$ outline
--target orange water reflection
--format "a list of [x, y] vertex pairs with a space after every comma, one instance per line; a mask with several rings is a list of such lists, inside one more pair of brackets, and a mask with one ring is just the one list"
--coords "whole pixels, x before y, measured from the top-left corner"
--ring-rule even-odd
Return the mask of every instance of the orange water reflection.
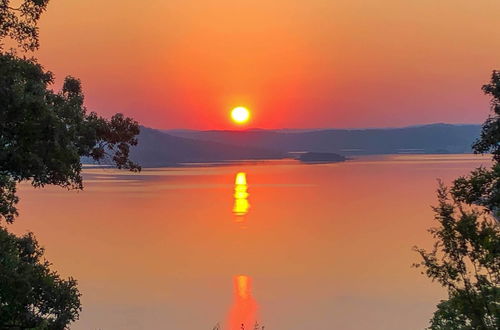
[[246, 175], [247, 174], [243, 172], [238, 172], [235, 179], [234, 196], [234, 200], [233, 213], [235, 214], [237, 222], [243, 222], [245, 218], [244, 216], [248, 213], [248, 209], [251, 207], [248, 201], [248, 195], [249, 197]]
[[254, 329], [254, 327], [257, 323], [257, 312], [258, 306], [256, 300], [252, 297], [251, 287], [252, 281], [250, 277], [245, 275], [239, 275], [234, 277], [234, 302], [228, 316], [227, 329], [230, 330]]
[[[71, 325], [71, 330], [104, 329], [208, 329], [219, 320], [224, 330], [234, 310], [240, 310], [245, 300], [233, 294], [233, 277], [243, 273], [253, 280], [251, 292], [258, 303], [257, 318], [269, 329], [303, 330], [360, 329], [383, 330], [420, 329], [426, 328], [438, 301], [448, 294], [409, 265], [419, 259], [411, 249], [413, 245], [431, 248], [433, 241], [426, 229], [435, 225], [431, 205], [435, 204], [436, 177], [448, 182], [483, 164], [487, 157], [467, 155], [362, 156], [345, 163], [313, 165], [282, 163], [246, 164], [184, 168], [144, 169], [140, 174], [106, 169], [85, 169], [86, 188], [82, 193], [51, 187], [36, 189], [24, 183], [19, 186], [21, 215], [9, 229], [20, 235], [32, 230], [46, 249], [48, 258], [64, 277], [73, 276], [78, 279], [84, 307], [80, 320]], [[235, 178], [238, 172], [245, 172], [251, 207], [246, 217], [251, 217], [251, 223], [244, 231], [232, 218]], [[254, 329], [250, 321], [245, 330]]]
[[[226, 329], [231, 330], [235, 330], [254, 329], [257, 325], [256, 320], [257, 304], [251, 293], [251, 277], [244, 275], [238, 275], [234, 277], [234, 302], [229, 312]], [[249, 195], [246, 174], [245, 172], [238, 172], [235, 177], [233, 214], [236, 216], [235, 221], [238, 222], [244, 222], [250, 206], [248, 199]]]

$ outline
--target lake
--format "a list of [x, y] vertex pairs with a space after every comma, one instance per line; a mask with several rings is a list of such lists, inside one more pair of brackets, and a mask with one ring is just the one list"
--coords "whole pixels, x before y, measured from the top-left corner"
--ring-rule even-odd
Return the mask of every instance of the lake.
[[414, 245], [429, 248], [433, 242], [426, 230], [435, 224], [430, 206], [436, 203], [437, 177], [447, 182], [483, 164], [489, 165], [489, 157], [469, 155], [392, 155], [359, 157], [343, 163], [308, 165], [289, 160], [241, 163], [232, 165], [147, 169], [138, 174], [103, 168], [85, 168], [85, 190], [80, 192], [54, 187], [35, 189], [23, 183], [20, 188], [20, 216], [11, 228], [17, 233], [33, 231], [46, 250], [47, 257], [62, 275], [76, 277], [82, 294], [83, 312], [71, 329], [144, 329], [211, 330], [218, 322], [222, 329], [239, 330], [243, 321], [250, 330], [256, 320], [270, 330], [424, 329], [439, 299], [446, 293], [410, 265], [420, 259], [412, 249]]

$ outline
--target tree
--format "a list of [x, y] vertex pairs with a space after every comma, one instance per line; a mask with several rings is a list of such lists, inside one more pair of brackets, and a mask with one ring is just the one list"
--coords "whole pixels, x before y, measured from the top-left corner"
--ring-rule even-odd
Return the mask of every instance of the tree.
[[39, 245], [32, 233], [19, 237], [9, 233], [5, 228], [0, 228], [0, 329], [46, 329], [61, 330], [66, 328], [67, 324], [77, 319], [81, 309], [80, 302], [80, 294], [77, 288], [75, 280], [71, 278], [67, 280], [61, 279], [58, 274], [50, 270], [50, 263], [43, 259], [44, 250]]
[[480, 139], [473, 145], [476, 153], [492, 153], [494, 162], [491, 170], [481, 167], [473, 171], [467, 176], [461, 177], [454, 181], [450, 190], [441, 183], [438, 192], [438, 205], [433, 208], [439, 227], [429, 229], [436, 241], [430, 253], [423, 249], [415, 248], [423, 260], [414, 266], [424, 268], [423, 273], [446, 288], [448, 292], [448, 299], [440, 302], [432, 319], [430, 329], [436, 330], [453, 329], [500, 329], [500, 230], [498, 221], [500, 200], [500, 72], [494, 70], [490, 84], [483, 86], [483, 92], [492, 96], [491, 105], [493, 113], [484, 124]]
[[492, 113], [483, 125], [480, 138], [474, 145], [474, 149], [476, 153], [491, 153], [493, 156], [494, 164], [490, 170], [483, 168], [476, 169], [469, 176], [459, 178], [454, 182], [453, 193], [459, 201], [468, 204], [475, 204], [486, 208], [493, 216], [498, 221], [500, 221], [500, 71], [493, 71], [490, 83], [482, 87], [484, 93], [491, 96], [491, 107]]
[[[52, 73], [45, 70], [36, 60], [18, 56], [14, 51], [4, 52], [1, 43], [9, 37], [24, 51], [35, 51], [39, 46], [37, 22], [47, 6], [49, 0], [21, 0], [19, 6], [13, 7], [10, 0], [0, 0], [0, 220], [12, 223], [18, 214], [16, 184], [22, 181], [30, 181], [34, 187], [42, 187], [48, 184], [61, 186], [70, 189], [83, 189], [81, 157], [89, 157], [99, 162], [108, 157], [117, 168], [139, 171], [140, 167], [129, 159], [130, 146], [136, 145], [139, 127], [137, 122], [120, 114], [116, 114], [109, 120], [99, 117], [95, 112], [87, 113], [80, 81], [72, 77], [66, 77], [61, 91], [55, 92], [50, 88], [54, 81]], [[10, 233], [0, 224], [0, 329], [22, 329], [53, 330], [66, 329], [70, 323], [78, 319], [81, 308], [77, 282], [71, 278], [66, 280], [50, 269], [51, 264], [43, 258], [43, 250], [31, 233], [20, 238]]]
[[[47, 184], [57, 185], [71, 189], [83, 189], [80, 157], [87, 156], [99, 162], [108, 156], [117, 167], [137, 171], [141, 168], [129, 159], [130, 146], [136, 145], [139, 132], [138, 122], [117, 113], [109, 121], [92, 112], [88, 113], [83, 104], [84, 98], [80, 81], [72, 77], [66, 77], [62, 90], [57, 93], [48, 88], [54, 83], [53, 73], [44, 70], [36, 60], [17, 56], [12, 52], [3, 52], [0, 43], [0, 218], [11, 224], [19, 213], [16, 207], [19, 199], [16, 194], [16, 184], [21, 181], [31, 181], [35, 187], [42, 187]], [[48, 4], [49, 0], [22, 0], [17, 7], [13, 7], [11, 0], [0, 0], [0, 42], [7, 38], [13, 39], [23, 51], [35, 51], [39, 45], [37, 23]]]
[[[139, 133], [138, 123], [117, 113], [109, 121], [92, 112], [88, 114], [83, 104], [84, 98], [80, 81], [72, 77], [66, 77], [62, 90], [58, 94], [48, 88], [55, 82], [52, 73], [47, 71], [34, 59], [21, 58], [11, 53], [0, 52], [0, 217], [11, 223], [18, 214], [16, 206], [19, 200], [16, 194], [16, 184], [21, 181], [30, 180], [35, 187], [51, 184], [74, 189], [83, 189], [80, 158], [84, 156], [90, 157], [97, 161], [109, 156], [117, 167], [137, 171], [141, 168], [128, 158], [130, 146], [138, 144], [136, 137]], [[49, 0], [23, 0], [18, 7], [13, 7], [10, 0], [0, 0], [0, 41], [9, 38], [13, 40], [25, 51], [32, 51], [37, 49], [39, 45], [37, 23], [48, 4]]]
[[493, 154], [493, 158], [497, 163], [500, 162], [500, 71], [495, 70], [492, 74], [490, 83], [483, 86], [482, 89], [484, 93], [491, 96], [491, 101], [490, 101], [492, 113], [483, 125], [480, 139], [474, 144], [474, 148], [477, 153], [485, 153], [490, 152]]
[[[11, 0], [0, 0], [0, 41], [8, 37], [16, 41], [21, 48], [25, 50], [36, 50], [39, 46], [38, 30], [37, 23], [40, 18], [42, 13], [46, 10], [49, 0], [24, 0], [17, 7], [13, 7]], [[0, 45], [0, 50], [2, 49]]]
[[0, 217], [11, 223], [17, 214], [16, 204], [18, 200], [15, 187], [17, 182], [30, 180], [35, 187], [42, 187], [47, 184], [57, 185], [68, 188], [83, 189], [81, 173], [82, 166], [80, 159], [83, 155], [98, 161], [108, 156], [117, 167], [137, 171], [141, 168], [128, 158], [130, 146], [138, 144], [136, 137], [139, 133], [139, 127], [137, 122], [120, 114], [115, 114], [109, 121], [92, 112], [88, 114], [83, 104], [84, 98], [79, 80], [72, 77], [66, 78], [61, 92], [56, 93], [48, 88], [53, 82], [53, 75], [45, 70], [34, 60], [22, 59], [10, 54], [0, 54]]

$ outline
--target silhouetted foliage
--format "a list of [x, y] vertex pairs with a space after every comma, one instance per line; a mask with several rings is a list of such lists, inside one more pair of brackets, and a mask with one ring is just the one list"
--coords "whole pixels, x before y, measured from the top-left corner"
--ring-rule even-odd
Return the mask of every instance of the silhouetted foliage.
[[[37, 23], [40, 18], [42, 13], [46, 10], [49, 0], [24, 0], [19, 3], [19, 1], [4, 0], [0, 0], [0, 41], [7, 37], [9, 37], [18, 43], [19, 46], [26, 50], [36, 50], [39, 46], [39, 37]], [[2, 45], [0, 43], [0, 50], [2, 49]]]
[[469, 176], [460, 178], [455, 181], [452, 190], [457, 199], [468, 204], [474, 204], [482, 206], [491, 211], [494, 217], [498, 220], [500, 219], [500, 119], [500, 71], [493, 71], [490, 83], [482, 87], [483, 91], [492, 97], [490, 102], [492, 113], [483, 125], [480, 139], [474, 145], [474, 149], [476, 153], [492, 153], [495, 162], [491, 169], [479, 168], [472, 172]]
[[467, 176], [461, 177], [455, 180], [451, 189], [452, 194], [457, 201], [470, 205], [474, 204], [483, 207], [493, 215], [495, 219], [499, 220], [500, 192], [500, 166], [497, 162], [490, 170], [482, 167], [474, 170]]
[[[129, 159], [130, 146], [136, 145], [139, 127], [137, 122], [120, 114], [116, 114], [109, 121], [92, 112], [88, 114], [83, 104], [84, 98], [80, 81], [70, 76], [65, 79], [62, 91], [55, 92], [48, 88], [54, 83], [54, 76], [33, 59], [21, 58], [11, 53], [0, 52], [0, 217], [11, 223], [18, 214], [16, 205], [19, 200], [16, 194], [16, 183], [29, 179], [35, 187], [51, 184], [73, 189], [82, 189], [81, 164], [80, 157], [85, 156], [90, 157], [98, 162], [108, 156], [118, 168], [137, 171], [141, 168]], [[0, 0], [0, 42], [10, 37], [24, 50], [36, 50], [39, 46], [39, 40], [37, 23], [42, 13], [46, 10], [49, 0], [26, 0], [13, 2], [9, 0]]]
[[437, 281], [448, 290], [448, 299], [441, 301], [431, 321], [430, 329], [500, 329], [500, 232], [498, 219], [500, 200], [500, 73], [494, 70], [490, 84], [483, 86], [483, 91], [492, 96], [492, 107], [493, 113], [484, 124], [480, 139], [473, 145], [476, 153], [492, 152], [494, 163], [490, 170], [482, 167], [473, 171], [467, 176], [461, 177], [454, 181], [452, 187], [448, 190], [441, 182], [438, 191], [438, 206], [434, 207], [435, 217], [439, 224], [437, 228], [431, 228], [430, 232], [436, 240], [433, 248], [430, 252], [416, 248], [423, 260], [414, 266], [426, 268], [424, 273], [433, 280]]
[[486, 153], [491, 152], [495, 161], [500, 162], [500, 71], [493, 71], [490, 83], [482, 87], [484, 93], [492, 97], [490, 102], [492, 113], [483, 125], [483, 127], [480, 139], [474, 144], [474, 150], [478, 153]]
[[448, 290], [449, 299], [440, 303], [431, 323], [431, 329], [497, 329], [500, 324], [500, 306], [498, 305], [500, 296], [500, 232], [495, 220], [476, 209], [469, 209], [453, 198], [441, 183], [438, 193], [439, 204], [434, 209], [440, 227], [429, 229], [436, 241], [433, 250], [428, 252], [423, 249], [417, 249], [423, 260], [418, 266], [423, 266], [428, 277], [437, 281]]
[[80, 294], [75, 280], [71, 278], [64, 280], [57, 273], [49, 269], [51, 264], [43, 258], [44, 251], [31, 233], [21, 237], [8, 233], [5, 228], [0, 228], [0, 329], [16, 329], [61, 330], [67, 328], [68, 324], [78, 319], [78, 315], [81, 310], [80, 303]]
[[[129, 159], [129, 147], [138, 143], [136, 137], [139, 133], [138, 123], [117, 113], [109, 121], [92, 112], [87, 113], [80, 81], [72, 77], [66, 77], [61, 92], [55, 92], [48, 88], [55, 82], [52, 73], [44, 70], [37, 60], [17, 57], [14, 52], [4, 53], [0, 44], [0, 217], [11, 223], [18, 214], [16, 188], [17, 182], [30, 181], [36, 188], [51, 184], [73, 189], [83, 189], [81, 156], [88, 156], [99, 162], [108, 156], [117, 167], [137, 171], [141, 168]], [[76, 281], [71, 278], [64, 280], [55, 272], [50, 270], [51, 264], [42, 258], [44, 251], [31, 233], [19, 238], [0, 226], [0, 329], [13, 329], [61, 330], [77, 319], [81, 310], [80, 297]], [[18, 1], [0, 0], [0, 43], [11, 37], [24, 51], [33, 51], [39, 47], [37, 22], [47, 6], [49, 0], [30, 0]], [[12, 2], [16, 3], [17, 7], [12, 7]]]
[[29, 179], [35, 187], [51, 184], [74, 189], [82, 189], [81, 164], [80, 157], [87, 156], [99, 161], [108, 156], [118, 168], [137, 171], [141, 168], [129, 159], [129, 147], [138, 143], [136, 137], [139, 133], [138, 123], [117, 113], [109, 121], [92, 112], [88, 114], [83, 104], [84, 98], [79, 80], [72, 77], [66, 77], [62, 90], [57, 93], [48, 88], [53, 82], [53, 74], [45, 71], [36, 61], [18, 58], [11, 54], [0, 54], [0, 218], [4, 217], [7, 222], [12, 222], [17, 214], [16, 205], [18, 199], [15, 193], [15, 183]]

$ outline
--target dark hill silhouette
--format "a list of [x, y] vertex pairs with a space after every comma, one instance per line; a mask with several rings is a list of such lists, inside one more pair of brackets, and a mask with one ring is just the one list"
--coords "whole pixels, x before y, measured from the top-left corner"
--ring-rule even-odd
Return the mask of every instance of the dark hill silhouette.
[[131, 149], [131, 159], [136, 161], [144, 167], [167, 166], [182, 163], [211, 162], [250, 159], [270, 159], [283, 158], [286, 154], [281, 152], [270, 150], [266, 148], [258, 148], [232, 145], [225, 143], [212, 142], [174, 136], [162, 132], [151, 128], [141, 127], [141, 131], [138, 138], [139, 142], [138, 146]]
[[312, 130], [308, 131], [300, 130], [276, 130], [214, 131], [181, 130], [163, 131], [142, 127], [139, 137], [139, 145], [131, 149], [131, 159], [145, 167], [168, 166], [184, 163], [219, 162], [220, 161], [274, 159], [287, 157], [289, 152], [335, 153], [347, 156], [369, 154], [415, 153], [466, 153], [471, 152], [471, 145], [480, 135], [480, 125], [462, 125], [434, 124], [431, 125], [381, 129], [342, 129]]
[[400, 128], [366, 129], [335, 129], [303, 131], [284, 131], [262, 130], [232, 131], [188, 131], [178, 130], [170, 133], [182, 137], [215, 142], [224, 142], [239, 146], [262, 148], [271, 148], [285, 152], [300, 151], [323, 152], [339, 153], [345, 155], [368, 154], [417, 153], [466, 153], [471, 152], [471, 145], [479, 137], [481, 125], [467, 125], [433, 124], [432, 125], [416, 126]]

